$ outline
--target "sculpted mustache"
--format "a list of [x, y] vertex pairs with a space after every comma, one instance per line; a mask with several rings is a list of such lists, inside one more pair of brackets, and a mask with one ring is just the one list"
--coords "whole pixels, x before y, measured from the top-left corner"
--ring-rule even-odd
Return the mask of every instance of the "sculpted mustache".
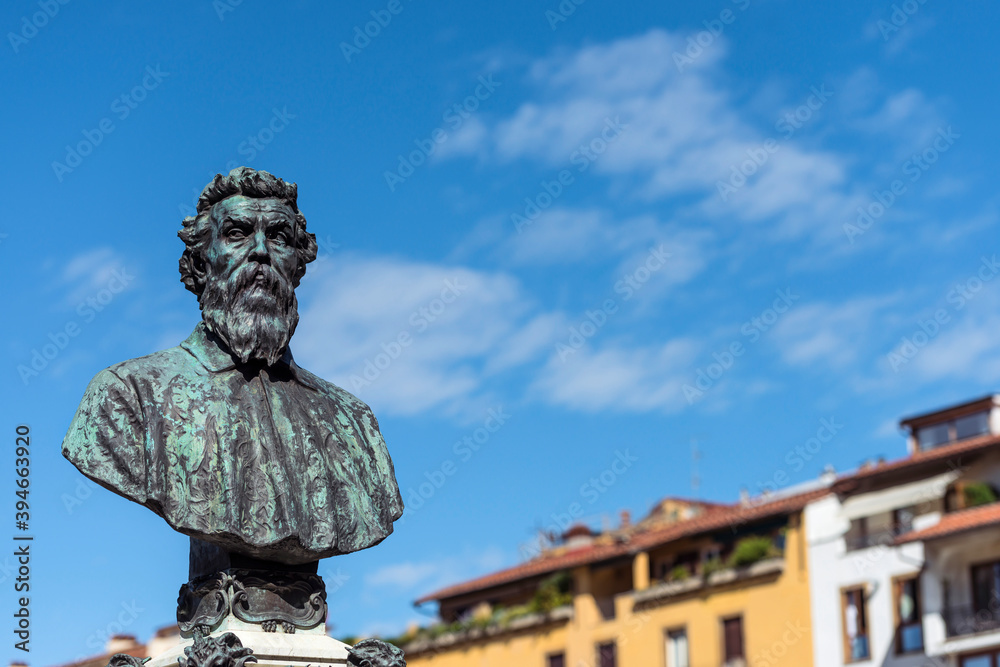
[[231, 279], [231, 284], [234, 290], [238, 292], [243, 290], [254, 284], [258, 274], [265, 276], [262, 283], [265, 288], [272, 288], [284, 286], [284, 280], [281, 275], [270, 266], [262, 264], [256, 265], [248, 265], [237, 272]]

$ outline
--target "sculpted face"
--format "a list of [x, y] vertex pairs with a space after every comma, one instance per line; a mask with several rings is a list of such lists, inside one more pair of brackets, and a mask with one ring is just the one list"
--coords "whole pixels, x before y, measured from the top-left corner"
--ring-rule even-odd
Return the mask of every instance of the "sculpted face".
[[299, 259], [295, 244], [297, 229], [295, 212], [281, 199], [259, 199], [236, 195], [215, 204], [211, 212], [212, 239], [204, 255], [205, 288], [201, 298], [203, 316], [210, 331], [220, 337], [241, 361], [258, 360], [272, 365], [281, 357], [294, 331], [298, 319], [293, 280]]
[[291, 281], [298, 260], [293, 241], [296, 230], [295, 212], [284, 201], [277, 199], [258, 199], [237, 195], [217, 203], [212, 209], [211, 215], [213, 234], [212, 242], [206, 254], [206, 260], [216, 276], [227, 277], [249, 263], [270, 267], [280, 273], [286, 280]]

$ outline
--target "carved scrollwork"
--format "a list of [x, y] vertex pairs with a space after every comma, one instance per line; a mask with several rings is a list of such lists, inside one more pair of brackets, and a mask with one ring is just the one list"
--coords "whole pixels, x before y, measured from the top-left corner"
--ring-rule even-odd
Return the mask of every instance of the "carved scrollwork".
[[291, 572], [259, 571], [247, 569], [232, 569], [198, 578], [182, 586], [178, 599], [177, 618], [180, 629], [185, 633], [216, 627], [229, 613], [244, 622], [260, 624], [265, 632], [276, 632], [279, 628], [288, 633], [294, 633], [297, 628], [306, 629], [314, 627], [325, 620], [327, 612], [325, 585], [319, 575]]
[[177, 619], [182, 632], [193, 632], [196, 628], [207, 634], [209, 629], [219, 623], [229, 613], [230, 603], [229, 591], [232, 585], [232, 578], [228, 573], [221, 572], [196, 579], [181, 586], [178, 598]]

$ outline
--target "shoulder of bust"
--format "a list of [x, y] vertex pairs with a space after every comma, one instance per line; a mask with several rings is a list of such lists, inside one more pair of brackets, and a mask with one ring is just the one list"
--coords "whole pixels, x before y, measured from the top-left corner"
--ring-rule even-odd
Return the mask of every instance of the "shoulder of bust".
[[341, 404], [346, 408], [350, 410], [359, 410], [364, 412], [371, 413], [370, 407], [360, 399], [355, 396], [346, 390], [296, 365], [295, 371], [299, 376], [302, 382], [314, 388], [331, 399]]
[[94, 378], [91, 383], [114, 383], [116, 378], [127, 383], [129, 378], [137, 379], [144, 378], [156, 380], [166, 372], [184, 369], [201, 368], [196, 359], [182, 347], [176, 346], [158, 352], [116, 363], [101, 371]]

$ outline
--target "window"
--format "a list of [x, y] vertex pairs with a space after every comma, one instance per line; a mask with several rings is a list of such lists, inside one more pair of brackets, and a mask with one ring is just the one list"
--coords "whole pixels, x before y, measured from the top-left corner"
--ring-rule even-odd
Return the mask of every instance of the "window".
[[995, 562], [971, 566], [971, 576], [973, 591], [973, 612], [976, 618], [977, 624], [991, 623], [992, 627], [996, 627], [997, 614], [993, 611], [997, 608], [997, 601], [1000, 597], [1000, 562]]
[[917, 433], [920, 450], [926, 450], [945, 444], [951, 440], [950, 433], [950, 423], [944, 423], [920, 428]]
[[722, 620], [723, 632], [724, 666], [727, 667], [741, 665], [745, 664], [744, 660], [745, 656], [744, 650], [743, 627], [741, 615]]
[[614, 596], [595, 596], [595, 603], [601, 615], [602, 621], [609, 621], [614, 620], [616, 616], [615, 601]]
[[893, 534], [898, 536], [909, 532], [913, 530], [913, 521], [916, 509], [913, 505], [908, 507], [901, 508], [893, 511]]
[[842, 591], [842, 623], [846, 662], [853, 662], [865, 660], [870, 657], [869, 636], [867, 622], [866, 593], [863, 587], [847, 588]]
[[548, 655], [546, 663], [547, 667], [565, 667], [565, 654], [561, 652]]
[[616, 667], [616, 644], [613, 642], [608, 642], [597, 645], [598, 667]]
[[954, 423], [955, 429], [955, 439], [960, 440], [984, 434], [989, 432], [989, 423], [988, 412], [984, 411], [956, 419]]
[[862, 517], [852, 520], [849, 531], [845, 537], [845, 541], [847, 550], [863, 549], [869, 546], [869, 533], [867, 517]]
[[989, 432], [989, 411], [983, 411], [961, 417], [949, 421], [917, 428], [916, 435], [920, 450], [927, 450], [947, 443], [981, 435]]
[[896, 579], [893, 584], [894, 604], [896, 619], [896, 635], [895, 642], [897, 654], [916, 652], [923, 650], [922, 624], [922, 614], [919, 581], [919, 577], [915, 577]]
[[960, 667], [997, 667], [1000, 663], [1000, 653], [993, 652], [971, 656], [964, 656], [960, 658]]
[[686, 629], [681, 629], [669, 630], [666, 634], [666, 667], [690, 667], [689, 659], [689, 650]]
[[689, 574], [694, 574], [696, 564], [699, 562], [700, 556], [699, 552], [695, 551], [680, 553], [675, 560], [675, 567], [680, 566], [686, 568]]

